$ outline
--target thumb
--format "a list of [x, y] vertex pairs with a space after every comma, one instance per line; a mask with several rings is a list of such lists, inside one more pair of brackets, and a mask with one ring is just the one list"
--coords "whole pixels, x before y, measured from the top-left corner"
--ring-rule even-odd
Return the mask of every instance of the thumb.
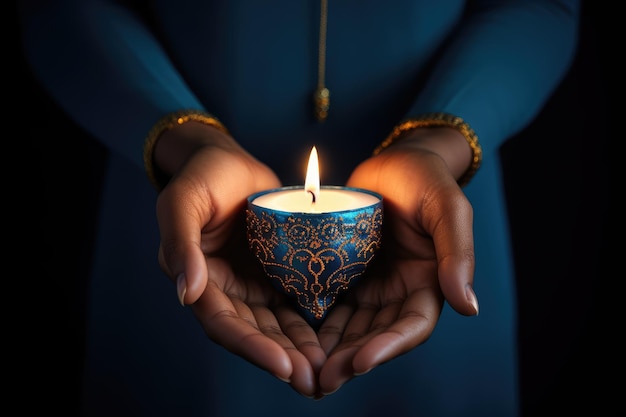
[[479, 311], [479, 306], [477, 297], [473, 289], [473, 277], [474, 263], [473, 259], [466, 258], [456, 258], [449, 256], [444, 261], [440, 262], [438, 271], [440, 287], [446, 300], [451, 307], [460, 314], [468, 316], [478, 315]]
[[206, 221], [203, 217], [206, 210], [194, 210], [199, 205], [194, 201], [194, 195], [197, 200], [197, 193], [183, 192], [178, 192], [179, 187], [172, 184], [162, 190], [157, 201], [157, 217], [161, 240], [158, 260], [162, 269], [176, 285], [177, 296], [182, 305], [192, 304], [199, 299], [207, 284], [208, 274], [204, 255], [201, 248], [201, 234], [202, 228]]
[[467, 198], [460, 197], [439, 200], [444, 206], [439, 208], [443, 214], [436, 223], [435, 229], [432, 234], [437, 255], [439, 284], [445, 298], [449, 305], [458, 313], [469, 316], [479, 314], [479, 304], [473, 288], [473, 283], [475, 264], [475, 259], [473, 235], [473, 209]]

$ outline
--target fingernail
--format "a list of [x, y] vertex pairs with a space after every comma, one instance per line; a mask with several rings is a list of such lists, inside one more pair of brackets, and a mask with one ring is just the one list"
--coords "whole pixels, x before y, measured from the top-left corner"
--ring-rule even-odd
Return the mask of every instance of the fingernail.
[[368, 369], [362, 372], [356, 372], [355, 371], [354, 376], [360, 376], [365, 374], [371, 371], [372, 368]]
[[324, 396], [327, 396], [332, 394], [338, 391], [341, 386], [337, 387], [335, 390], [328, 392], [322, 392], [323, 397]]
[[177, 293], [180, 304], [184, 307], [185, 306], [184, 299], [187, 290], [186, 283], [186, 277], [184, 273], [180, 273], [182, 274], [178, 275], [176, 285], [177, 289]]
[[471, 285], [467, 284], [469, 285], [466, 285], [466, 294], [467, 300], [471, 303], [474, 308], [476, 317], [479, 313], [479, 307], [476, 295], [475, 294]]
[[283, 382], [288, 383], [290, 383], [290, 379], [288, 378], [284, 378], [277, 375], [274, 376]]

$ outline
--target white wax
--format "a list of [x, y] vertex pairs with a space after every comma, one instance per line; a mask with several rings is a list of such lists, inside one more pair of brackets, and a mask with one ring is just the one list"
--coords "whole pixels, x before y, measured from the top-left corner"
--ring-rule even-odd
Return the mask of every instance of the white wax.
[[298, 189], [280, 190], [267, 193], [255, 198], [251, 204], [270, 209], [288, 212], [311, 213], [325, 213], [357, 209], [373, 205], [381, 201], [377, 196], [364, 192], [352, 189], [334, 188], [329, 189], [325, 188], [321, 189], [315, 203], [312, 202], [312, 194], [299, 187]]

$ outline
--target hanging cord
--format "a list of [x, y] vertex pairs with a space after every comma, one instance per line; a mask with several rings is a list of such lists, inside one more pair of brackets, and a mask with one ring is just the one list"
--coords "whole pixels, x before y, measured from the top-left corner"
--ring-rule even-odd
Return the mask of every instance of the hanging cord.
[[326, 50], [327, 23], [328, 9], [328, 0], [321, 0], [321, 2], [319, 36], [318, 55], [318, 81], [317, 88], [314, 95], [315, 111], [315, 115], [318, 121], [322, 122], [327, 118], [328, 114], [330, 98], [330, 93], [328, 89], [325, 85]]

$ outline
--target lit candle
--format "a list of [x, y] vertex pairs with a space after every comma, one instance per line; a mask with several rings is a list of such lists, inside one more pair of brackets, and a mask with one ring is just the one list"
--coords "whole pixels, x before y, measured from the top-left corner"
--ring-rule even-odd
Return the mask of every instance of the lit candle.
[[250, 249], [261, 264], [267, 276], [275, 288], [290, 297], [299, 313], [306, 319], [311, 326], [317, 329], [340, 296], [357, 282], [380, 247], [383, 215], [382, 197], [376, 193], [363, 189], [335, 186], [320, 186], [319, 165], [316, 150], [313, 146], [308, 166], [305, 185], [285, 187], [263, 191], [249, 196], [246, 214], [247, 236]]
[[285, 187], [263, 193], [252, 200], [252, 204], [269, 209], [295, 213], [326, 213], [357, 209], [380, 203], [380, 197], [368, 191], [347, 187], [328, 186], [320, 187], [319, 165], [317, 151], [313, 146], [309, 159], [304, 187]]

